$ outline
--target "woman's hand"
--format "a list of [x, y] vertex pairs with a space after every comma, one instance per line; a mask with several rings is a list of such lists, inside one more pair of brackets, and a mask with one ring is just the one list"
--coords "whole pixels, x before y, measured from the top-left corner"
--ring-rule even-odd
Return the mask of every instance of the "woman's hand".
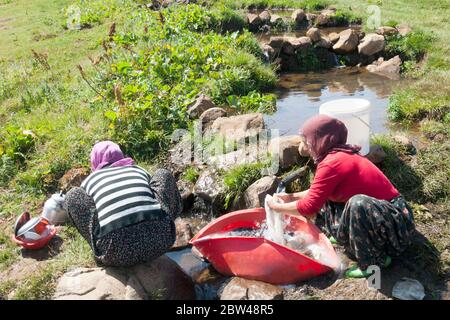
[[277, 202], [286, 203], [291, 202], [295, 200], [293, 196], [293, 194], [283, 193], [275, 193], [273, 196], [273, 197]]

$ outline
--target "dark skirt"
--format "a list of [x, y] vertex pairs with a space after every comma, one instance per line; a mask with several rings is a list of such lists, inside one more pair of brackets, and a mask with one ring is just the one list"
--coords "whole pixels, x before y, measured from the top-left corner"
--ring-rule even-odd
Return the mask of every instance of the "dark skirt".
[[355, 257], [360, 268], [364, 270], [371, 265], [383, 266], [387, 256], [394, 257], [399, 255], [410, 245], [415, 228], [412, 211], [402, 196], [399, 196], [390, 201], [379, 200], [365, 195], [356, 195], [351, 198], [345, 204], [328, 201], [321, 210], [317, 218], [317, 223], [329, 236], [333, 236], [339, 244], [345, 247], [347, 251]]
[[175, 242], [176, 234], [175, 226], [173, 220], [181, 213], [181, 198], [174, 177], [168, 170], [160, 169], [155, 172], [150, 183], [150, 187], [155, 194], [165, 214], [165, 217], [148, 220], [113, 231], [100, 238], [96, 237], [99, 227], [97, 212], [93, 199], [81, 188], [73, 188], [67, 193], [65, 203], [68, 214], [77, 229], [90, 245], [94, 253], [96, 260], [102, 264], [110, 266], [129, 266], [149, 261], [167, 252]]

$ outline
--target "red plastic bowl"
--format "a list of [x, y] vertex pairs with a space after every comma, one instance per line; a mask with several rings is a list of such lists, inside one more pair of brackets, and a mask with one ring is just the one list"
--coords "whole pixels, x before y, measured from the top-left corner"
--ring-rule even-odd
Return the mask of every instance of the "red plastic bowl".
[[57, 232], [55, 226], [51, 225], [47, 225], [47, 228], [51, 228], [49, 234], [45, 237], [34, 241], [25, 239], [22, 237], [17, 237], [14, 235], [12, 236], [12, 240], [19, 245], [27, 249], [35, 250], [43, 248], [56, 234]]
[[333, 264], [328, 266], [320, 263], [299, 252], [264, 238], [248, 237], [218, 237], [210, 238], [205, 236], [216, 233], [229, 231], [238, 228], [257, 228], [265, 219], [265, 208], [256, 208], [233, 212], [220, 217], [207, 225], [190, 241], [213, 266], [219, 272], [228, 276], [237, 276], [279, 285], [296, 283], [328, 272], [339, 267], [340, 261], [327, 237], [312, 223], [303, 217], [292, 216], [286, 230], [291, 231], [302, 231], [311, 234], [316, 241], [324, 248], [327, 255], [327, 260]]

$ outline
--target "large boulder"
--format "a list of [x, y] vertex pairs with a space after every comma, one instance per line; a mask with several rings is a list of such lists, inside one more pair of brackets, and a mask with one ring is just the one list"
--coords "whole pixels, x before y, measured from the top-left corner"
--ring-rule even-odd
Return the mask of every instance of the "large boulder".
[[186, 218], [179, 217], [174, 220], [176, 231], [176, 238], [175, 242], [172, 247], [173, 250], [177, 249], [181, 249], [187, 247], [189, 244], [190, 239], [194, 236], [193, 227], [192, 228], [190, 219]]
[[188, 107], [188, 114], [191, 119], [195, 119], [197, 118], [208, 109], [216, 107], [216, 106], [209, 97], [201, 93], [194, 103], [189, 106]]
[[207, 164], [217, 169], [222, 170], [229, 170], [237, 166], [245, 164], [257, 162], [261, 160], [261, 156], [264, 151], [261, 145], [253, 144], [246, 144], [241, 146], [238, 150], [212, 156], [207, 159]]
[[258, 14], [248, 13], [246, 17], [246, 22], [247, 20], [249, 30], [252, 31], [258, 31], [261, 26], [263, 25], [263, 22]]
[[339, 33], [339, 39], [333, 47], [333, 49], [336, 53], [343, 54], [349, 53], [353, 51], [357, 48], [359, 40], [358, 35], [356, 31], [351, 29], [347, 29]]
[[151, 262], [135, 266], [131, 268], [136, 279], [139, 282], [146, 293], [149, 299], [174, 300], [187, 299], [192, 300], [196, 298], [194, 284], [189, 276], [185, 274], [179, 266], [172, 260], [164, 255]]
[[270, 22], [271, 25], [276, 25], [284, 23], [284, 21], [282, 17], [278, 15], [273, 15], [275, 14], [271, 15]]
[[287, 169], [294, 165], [299, 163], [300, 159], [299, 148], [300, 143], [303, 141], [302, 137], [298, 135], [294, 135], [292, 136], [288, 136], [276, 138], [271, 140], [269, 147], [270, 152], [275, 155], [278, 155], [279, 163], [280, 168]]
[[210, 168], [202, 172], [198, 178], [194, 187], [194, 193], [199, 197], [210, 203], [217, 205], [221, 202], [225, 191], [225, 186], [217, 171]]
[[279, 55], [280, 51], [280, 49], [275, 49], [268, 44], [263, 44], [262, 47], [263, 52], [265, 52], [266, 53], [269, 60], [272, 61]]
[[328, 49], [332, 47], [333, 45], [333, 43], [326, 37], [322, 37], [315, 45], [316, 47]]
[[367, 71], [386, 75], [395, 75], [397, 78], [400, 72], [400, 67], [402, 62], [399, 56], [395, 56], [389, 60], [385, 61], [382, 57], [378, 59], [378, 60], [367, 66], [366, 67]]
[[300, 38], [294, 37], [286, 37], [282, 48], [282, 52], [288, 55], [293, 55], [298, 51], [303, 50], [310, 47], [312, 43], [310, 38], [308, 37], [298, 37]]
[[206, 128], [206, 127], [217, 119], [221, 117], [225, 117], [227, 116], [227, 112], [222, 108], [217, 107], [213, 107], [213, 108], [208, 109], [201, 114], [200, 118], [199, 118], [202, 123], [203, 127]]
[[271, 15], [269, 11], [267, 10], [262, 11], [259, 15], [259, 19], [260, 18], [263, 24], [269, 24], [271, 19]]
[[394, 35], [398, 33], [398, 30], [396, 28], [387, 26], [382, 26], [377, 29], [377, 33], [383, 36], [389, 36]]
[[270, 284], [259, 281], [245, 279], [237, 277], [234, 277], [229, 281], [225, 283], [219, 291], [219, 296], [221, 300], [279, 300], [283, 299], [283, 291], [280, 287]]
[[264, 121], [262, 113], [251, 113], [249, 114], [240, 115], [228, 117], [222, 117], [215, 120], [212, 125], [211, 129], [216, 132], [230, 140], [236, 140], [238, 141], [243, 138], [254, 135], [261, 131], [264, 127]]
[[334, 24], [334, 22], [333, 16], [334, 16], [336, 12], [336, 10], [334, 9], [325, 9], [318, 15], [316, 20], [315, 23], [318, 26], [323, 26], [321, 27], [330, 26]]
[[264, 203], [266, 195], [275, 193], [278, 185], [280, 181], [276, 176], [266, 176], [258, 180], [248, 187], [243, 196], [244, 201], [245, 205], [245, 208], [251, 208], [264, 207]]
[[306, 16], [305, 11], [302, 9], [297, 9], [296, 11], [295, 9], [291, 16], [292, 20], [296, 23], [299, 24], [301, 23], [305, 20]]
[[59, 181], [58, 188], [64, 192], [68, 192], [71, 188], [75, 187], [79, 187], [84, 180], [90, 173], [89, 169], [85, 168], [75, 168], [68, 171], [67, 171]]
[[321, 38], [321, 34], [319, 29], [314, 27], [307, 30], [309, 31], [306, 32], [306, 36], [310, 38], [312, 42], [318, 42]]
[[269, 46], [275, 49], [280, 49], [282, 48], [285, 41], [285, 37], [281, 36], [271, 36], [268, 43]]
[[384, 50], [385, 46], [385, 41], [384, 36], [377, 34], [371, 33], [373, 34], [368, 34], [363, 38], [361, 42], [358, 46], [358, 53], [366, 56], [370, 56], [380, 52]]
[[314, 25], [318, 15], [316, 14], [311, 13], [307, 13], [306, 16], [306, 20], [307, 20], [309, 25], [312, 26]]
[[176, 263], [166, 256], [162, 256], [148, 263], [128, 268], [116, 268], [112, 267], [102, 268], [78, 268], [68, 272], [63, 275], [58, 282], [54, 296], [54, 300], [125, 300], [160, 299], [172, 300], [185, 299], [195, 299], [195, 292], [194, 285], [191, 279], [180, 269]]
[[328, 34], [328, 38], [334, 45], [337, 41], [338, 43], [339, 37], [340, 37], [338, 33], [334, 32], [332, 32]]
[[301, 157], [310, 157], [309, 149], [308, 149], [305, 138], [302, 136], [300, 136], [300, 142], [298, 147], [298, 151]]

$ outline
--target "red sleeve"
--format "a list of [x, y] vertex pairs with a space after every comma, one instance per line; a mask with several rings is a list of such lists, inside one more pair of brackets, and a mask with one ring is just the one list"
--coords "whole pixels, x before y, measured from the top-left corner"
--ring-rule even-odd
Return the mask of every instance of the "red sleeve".
[[313, 182], [307, 194], [304, 199], [297, 201], [297, 209], [299, 213], [305, 216], [309, 216], [315, 214], [320, 210], [341, 180], [342, 177], [337, 170], [327, 165], [319, 165], [316, 172]]

